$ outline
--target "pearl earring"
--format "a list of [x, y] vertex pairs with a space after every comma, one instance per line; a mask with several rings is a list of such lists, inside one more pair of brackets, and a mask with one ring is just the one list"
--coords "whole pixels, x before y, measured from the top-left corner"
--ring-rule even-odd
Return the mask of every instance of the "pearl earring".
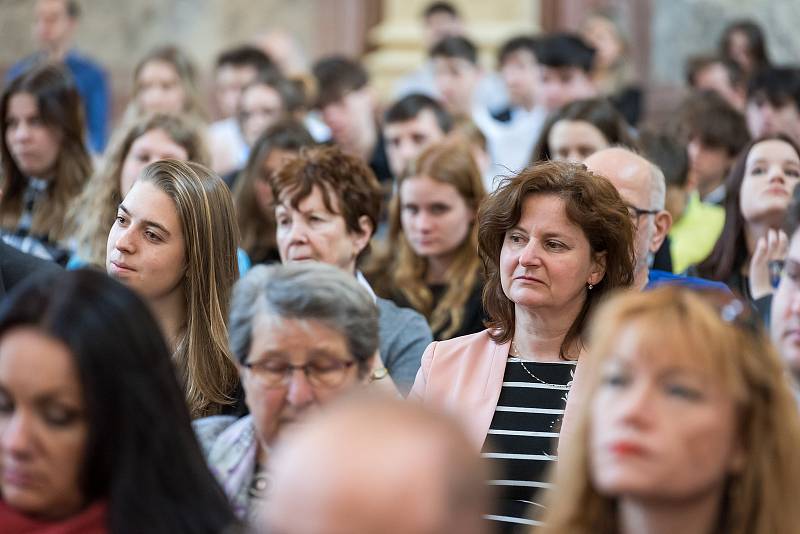
[[593, 289], [594, 285], [590, 283], [588, 283], [588, 289], [591, 290]]

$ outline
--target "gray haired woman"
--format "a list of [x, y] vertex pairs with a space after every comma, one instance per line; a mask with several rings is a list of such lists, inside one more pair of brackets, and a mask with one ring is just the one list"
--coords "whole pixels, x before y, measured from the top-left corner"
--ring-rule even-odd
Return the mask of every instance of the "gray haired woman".
[[288, 426], [301, 419], [308, 412], [365, 382], [378, 347], [378, 311], [373, 299], [355, 279], [335, 267], [319, 263], [299, 263], [288, 265], [257, 266], [235, 285], [231, 308], [229, 327], [230, 349], [236, 359], [250, 414], [240, 419], [229, 416], [212, 416], [195, 421], [194, 426], [212, 471], [218, 479], [238, 516], [245, 519], [254, 508], [251, 502], [262, 497], [268, 488], [268, 460], [270, 448]]

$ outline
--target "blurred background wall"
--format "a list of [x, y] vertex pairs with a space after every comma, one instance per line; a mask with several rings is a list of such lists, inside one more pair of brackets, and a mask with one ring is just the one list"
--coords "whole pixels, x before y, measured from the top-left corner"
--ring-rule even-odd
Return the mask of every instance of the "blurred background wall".
[[[284, 28], [296, 37], [311, 59], [335, 52], [364, 56], [380, 90], [390, 86], [391, 81], [424, 58], [420, 35], [420, 14], [428, 0], [82, 0], [83, 16], [77, 40], [78, 48], [99, 60], [111, 71], [116, 111], [122, 108], [130, 90], [132, 70], [139, 57], [158, 44], [173, 43], [184, 47], [207, 76], [217, 53], [225, 47], [250, 40], [253, 36], [273, 28]], [[688, 55], [714, 50], [723, 25], [739, 17], [753, 17], [767, 30], [770, 54], [775, 63], [800, 63], [800, 0], [451, 0], [464, 14], [470, 34], [482, 46], [484, 65], [494, 67], [494, 51], [505, 38], [524, 31], [577, 29], [588, 14], [597, 9], [611, 10], [630, 39], [632, 59], [642, 82], [651, 92], [647, 104], [650, 120], [656, 120], [682, 95], [684, 61]], [[0, 71], [33, 50], [31, 31], [34, 0], [0, 0]]]

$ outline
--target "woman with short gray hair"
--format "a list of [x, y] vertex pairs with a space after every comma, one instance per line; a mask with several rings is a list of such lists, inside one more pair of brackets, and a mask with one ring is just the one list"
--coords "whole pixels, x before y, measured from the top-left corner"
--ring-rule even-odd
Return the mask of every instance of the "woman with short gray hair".
[[230, 350], [236, 360], [250, 414], [240, 419], [229, 416], [208, 417], [195, 422], [195, 428], [212, 471], [218, 479], [238, 516], [245, 519], [255, 507], [250, 503], [264, 495], [268, 485], [267, 463], [270, 448], [285, 428], [303, 417], [308, 410], [318, 407], [365, 382], [378, 348], [378, 311], [373, 299], [355, 279], [335, 267], [320, 263], [300, 263], [288, 265], [257, 266], [236, 284], [231, 305], [229, 329]]

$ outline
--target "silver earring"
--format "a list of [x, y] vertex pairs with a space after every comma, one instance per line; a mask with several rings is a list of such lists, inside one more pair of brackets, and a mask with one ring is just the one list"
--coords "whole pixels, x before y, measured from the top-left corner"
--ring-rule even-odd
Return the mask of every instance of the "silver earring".
[[593, 284], [589, 283], [588, 284], [588, 290], [592, 290], [594, 286]]

